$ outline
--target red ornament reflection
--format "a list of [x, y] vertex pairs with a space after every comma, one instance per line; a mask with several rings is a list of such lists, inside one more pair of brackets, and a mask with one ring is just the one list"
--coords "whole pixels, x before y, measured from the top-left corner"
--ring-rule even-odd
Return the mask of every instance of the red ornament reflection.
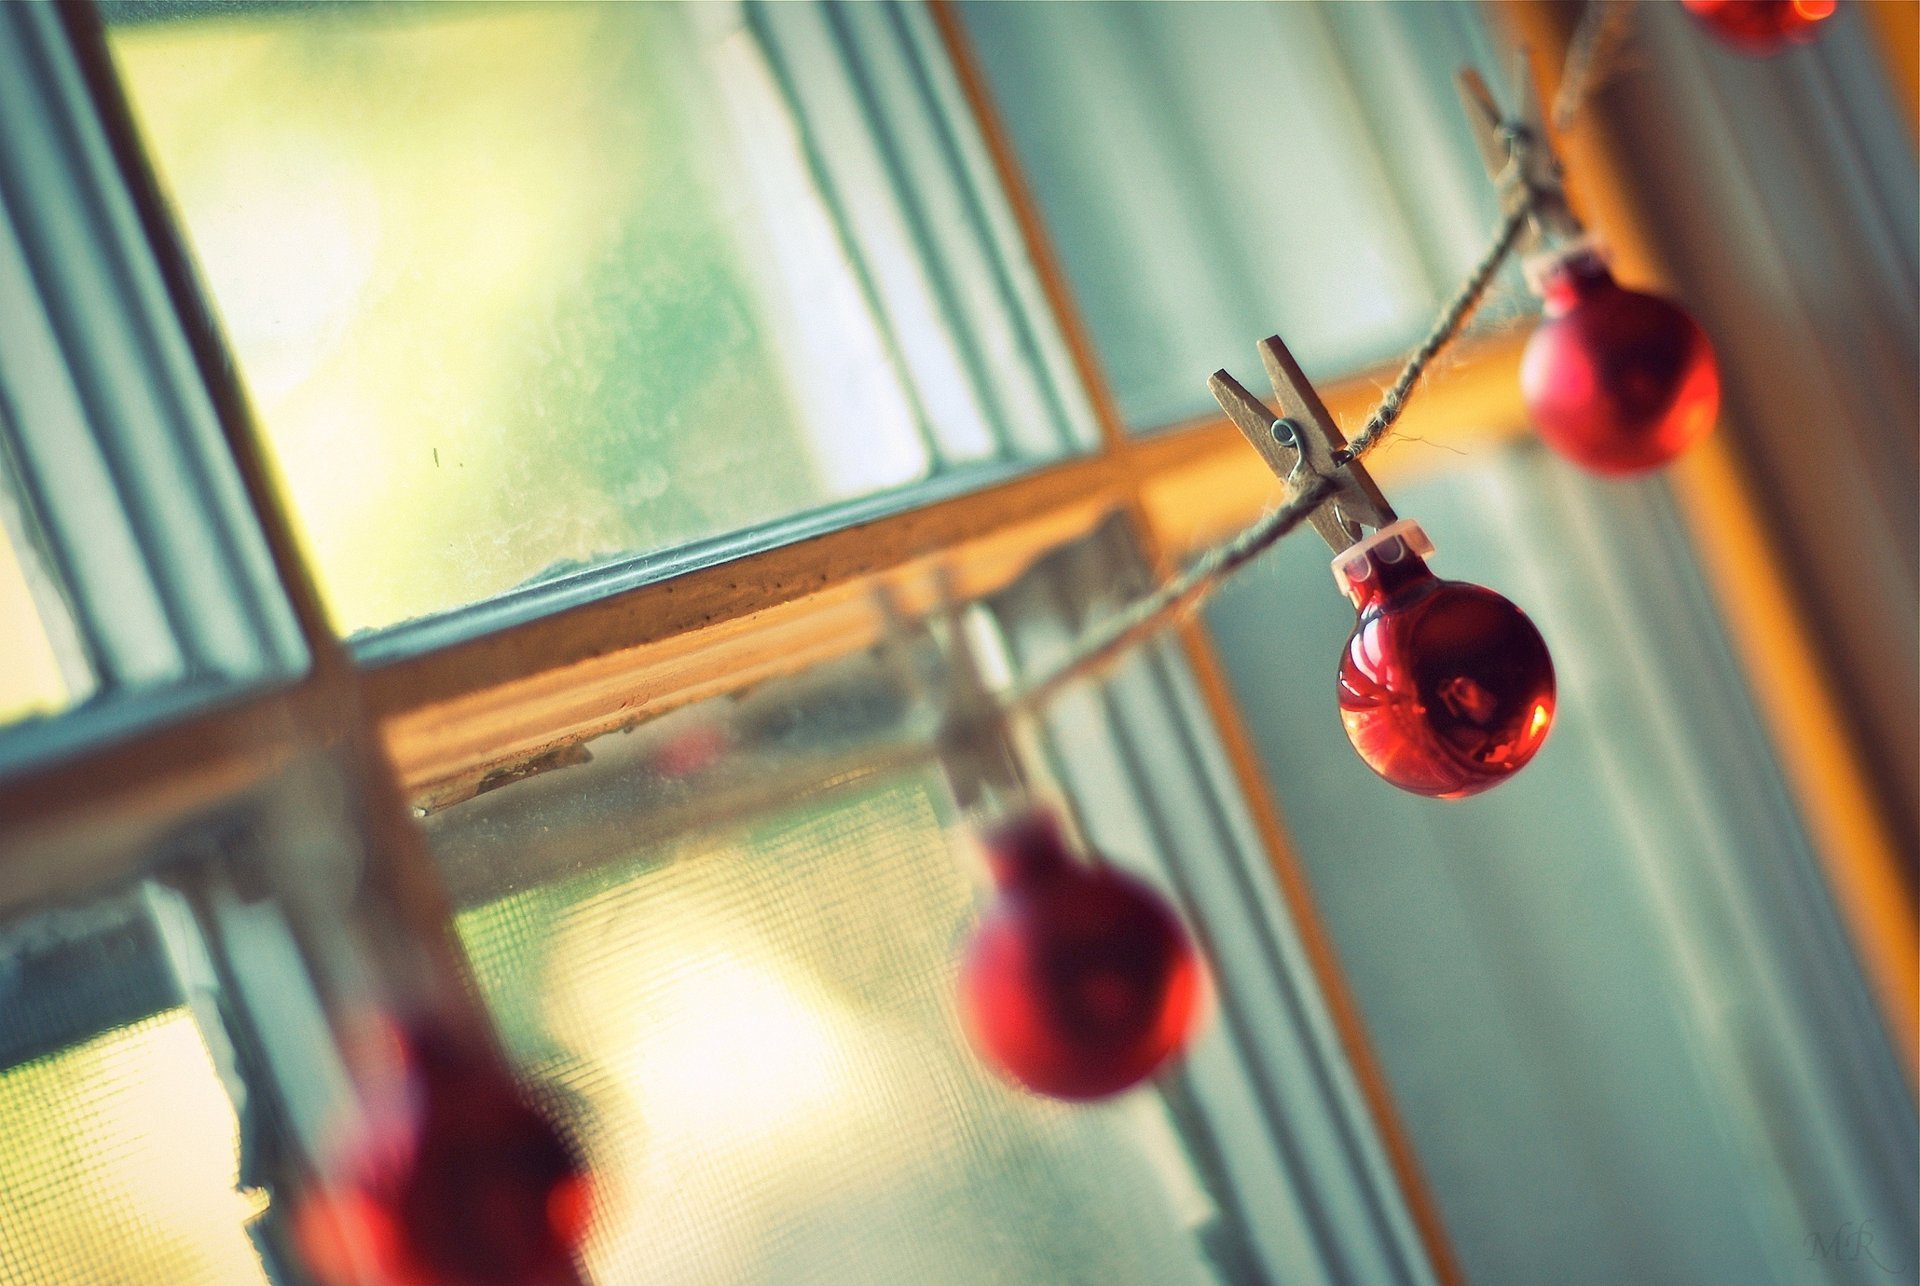
[[1159, 893], [1127, 874], [1075, 860], [1063, 841], [1056, 818], [1035, 810], [992, 830], [984, 839], [999, 896], [983, 918], [968, 950], [961, 974], [961, 1011], [980, 1055], [1018, 1082], [1041, 1094], [1069, 1100], [1096, 1100], [1124, 1091], [1151, 1076], [1186, 1043], [1196, 1022], [1202, 985], [1199, 958], [1184, 928]]
[[1522, 395], [1541, 436], [1561, 455], [1594, 472], [1614, 475], [1634, 473], [1668, 463], [1710, 431], [1719, 410], [1719, 373], [1713, 349], [1703, 330], [1687, 312], [1663, 298], [1621, 288], [1597, 255], [1578, 251], [1545, 271], [1540, 283], [1546, 316], [1526, 345], [1521, 368]]
[[318, 1277], [331, 1284], [375, 1282], [400, 1286], [543, 1286], [577, 1282], [572, 1255], [585, 1235], [590, 1215], [590, 1183], [580, 1160], [552, 1122], [525, 1098], [518, 1085], [492, 1055], [430, 1023], [385, 1030], [390, 1073], [338, 1184], [315, 1193], [300, 1208], [296, 1229], [302, 1252]]
[[1473, 795], [1506, 780], [1531, 760], [1548, 734], [1555, 706], [1555, 675], [1546, 645], [1531, 621], [1508, 599], [1481, 586], [1435, 578], [1418, 551], [1429, 548], [1416, 525], [1401, 522], [1340, 557], [1335, 566], [1360, 612], [1339, 666], [1339, 704], [1346, 733], [1363, 760], [1384, 779], [1409, 792], [1441, 799]]
[[1815, 39], [1820, 24], [1837, 12], [1837, 0], [1680, 0], [1687, 11], [1725, 43], [1742, 52], [1757, 56], [1768, 56]]

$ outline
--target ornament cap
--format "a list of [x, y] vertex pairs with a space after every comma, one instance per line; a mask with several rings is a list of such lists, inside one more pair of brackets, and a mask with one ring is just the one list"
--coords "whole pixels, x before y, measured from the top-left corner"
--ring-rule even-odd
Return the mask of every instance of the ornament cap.
[[1433, 543], [1418, 523], [1411, 519], [1401, 519], [1382, 528], [1337, 554], [1331, 564], [1332, 575], [1340, 588], [1357, 607], [1382, 592], [1386, 569], [1409, 563], [1424, 571], [1423, 559], [1434, 552]]
[[1060, 818], [1050, 808], [1031, 806], [1021, 812], [1010, 814], [983, 827], [979, 834], [995, 884], [1003, 889], [1030, 887], [1073, 873], [1077, 861], [1071, 854]]
[[1611, 281], [1610, 252], [1596, 237], [1585, 235], [1554, 249], [1529, 256], [1522, 261], [1522, 269], [1530, 290], [1545, 301], [1549, 312], [1563, 311], [1575, 302], [1582, 282], [1600, 280]]

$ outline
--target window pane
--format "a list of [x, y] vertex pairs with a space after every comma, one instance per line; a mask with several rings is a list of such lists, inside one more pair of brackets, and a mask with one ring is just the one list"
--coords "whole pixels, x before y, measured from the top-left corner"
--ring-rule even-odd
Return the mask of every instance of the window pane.
[[[1206, 612], [1227, 670], [1467, 1275], [1473, 1281], [1802, 1281], [1809, 1234], [1846, 1220], [1871, 1222], [1887, 1263], [1913, 1264], [1916, 1138], [1910, 1087], [1887, 1043], [1664, 486], [1582, 479], [1530, 446], [1510, 449], [1401, 491], [1394, 500], [1434, 536], [1436, 574], [1482, 582], [1512, 596], [1537, 622], [1553, 650], [1560, 696], [1553, 732], [1536, 761], [1512, 782], [1473, 799], [1438, 804], [1398, 792], [1375, 778], [1349, 748], [1335, 709], [1333, 667], [1355, 616], [1327, 581], [1327, 549], [1312, 539], [1282, 541], [1265, 572], [1232, 582]], [[1303, 664], [1275, 664], [1276, 648]]]
[[[965, 0], [958, 6], [1126, 419], [1142, 430], [1217, 412], [1205, 391], [1205, 373], [1241, 362], [1252, 340], [1279, 330], [1311, 374], [1326, 378], [1390, 359], [1416, 340], [1487, 242], [1498, 213], [1451, 83], [1461, 64], [1495, 70], [1476, 6], [1457, 3], [1348, 4], [1142, 3], [1010, 4]], [[1518, 306], [1511, 296], [1487, 316]]]
[[239, 1126], [232, 1101], [143, 913], [122, 900], [0, 927], [0, 1213], [0, 1286], [91, 1286], [104, 1282], [265, 1283], [268, 1279], [248, 1230], [268, 1206], [265, 1193], [239, 1186]]
[[452, 810], [438, 822], [439, 848], [461, 884], [483, 869], [518, 883], [503, 862], [529, 824], [552, 837], [574, 874], [473, 907], [459, 924], [483, 990], [522, 1066], [567, 1102], [603, 1188], [586, 1261], [596, 1281], [765, 1282], [1213, 1281], [1201, 1238], [1218, 1213], [1196, 1181], [1159, 1100], [1148, 1093], [1100, 1107], [1070, 1107], [1015, 1091], [995, 1078], [967, 1047], [953, 1003], [957, 952], [971, 921], [974, 889], [941, 824], [940, 791], [921, 777], [866, 778], [812, 795], [754, 824], [648, 844], [608, 824], [605, 791], [568, 790], [560, 773], [532, 812], [512, 807], [506, 790]]
[[872, 294], [921, 273], [911, 244], [853, 246], [819, 181], [813, 154], [832, 147], [795, 118], [776, 69], [735, 5], [348, 5], [225, 7], [145, 24], [131, 5], [111, 38], [122, 76], [223, 321], [338, 626], [346, 633], [447, 610], [625, 556], [664, 550], [922, 480], [951, 466], [1007, 459], [1007, 437], [947, 442], [927, 423]]
[[[1207, 1012], [1178, 1063], [1153, 1083], [1105, 1104], [1070, 1108], [1006, 1084], [970, 1048], [955, 1015], [959, 958], [988, 892], [984, 862], [930, 760], [938, 690], [949, 659], [938, 624], [895, 632], [879, 655], [864, 651], [594, 739], [558, 767], [432, 812], [425, 824], [482, 990], [517, 1061], [565, 1107], [608, 1187], [589, 1261], [600, 1280], [771, 1282], [1427, 1282], [1431, 1270], [1222, 748], [1178, 656], [1153, 648], [1060, 699], [1024, 742], [1024, 762], [1039, 790], [1074, 813], [1099, 857], [1167, 894], [1208, 954]], [[1012, 676], [1052, 664], [1081, 615], [1111, 612], [1149, 567], [1119, 520], [1041, 560], [1005, 592], [967, 611], [984, 672]]]

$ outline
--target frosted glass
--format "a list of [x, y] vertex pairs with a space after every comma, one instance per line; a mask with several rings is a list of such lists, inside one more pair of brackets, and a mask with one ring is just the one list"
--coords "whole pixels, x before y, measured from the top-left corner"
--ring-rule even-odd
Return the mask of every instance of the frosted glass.
[[136, 114], [210, 291], [336, 624], [345, 633], [433, 614], [613, 559], [660, 550], [912, 482], [935, 464], [772, 73], [730, 5], [350, 5], [220, 8], [112, 28], [112, 47]]

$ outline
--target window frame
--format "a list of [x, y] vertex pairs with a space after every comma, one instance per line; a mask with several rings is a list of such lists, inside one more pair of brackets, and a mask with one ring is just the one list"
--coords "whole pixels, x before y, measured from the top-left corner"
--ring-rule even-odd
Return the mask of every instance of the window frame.
[[0, 774], [97, 740], [124, 737], [165, 722], [213, 691], [239, 691], [281, 681], [306, 667], [309, 651], [283, 596], [281, 576], [253, 521], [253, 500], [233, 464], [203, 377], [178, 330], [173, 294], [153, 258], [127, 246], [137, 241], [140, 212], [120, 176], [120, 160], [95, 115], [87, 87], [52, 13], [8, 12], [7, 70], [0, 106], [12, 123], [0, 152], [0, 278], [21, 305], [0, 337], [0, 444], [27, 528], [40, 538], [26, 556], [46, 563], [93, 684], [61, 714], [13, 728], [0, 744]]
[[[1273, 497], [1273, 481], [1226, 421], [1210, 417], [1136, 437], [1125, 430], [1038, 212], [951, 6], [932, 0], [931, 14], [1099, 431], [1095, 448], [974, 489], [630, 586], [411, 655], [356, 657], [332, 634], [216, 329], [133, 128], [94, 10], [68, 2], [58, 12], [164, 284], [310, 662], [297, 678], [0, 775], [0, 915], [77, 897], [138, 874], [155, 842], [261, 788], [315, 745], [342, 755], [364, 790], [375, 863], [420, 926], [446, 924], [435, 872], [410, 814], [465, 798], [487, 780], [604, 731], [871, 645], [886, 627], [872, 604], [883, 585], [913, 604], [936, 567], [969, 599], [999, 591], [1043, 554], [1119, 515], [1159, 573], [1257, 516]], [[1910, 970], [1916, 938], [1891, 829], [1859, 758], [1807, 616], [1753, 486], [1724, 438], [1714, 437], [1673, 468], [1671, 479], [1708, 581], [1857, 949], [1911, 1074], [1920, 1017]], [[1441, 1281], [1459, 1281], [1459, 1270], [1347, 984], [1203, 620], [1183, 621], [1168, 641], [1197, 677], [1195, 698], [1216, 732], [1427, 1252]], [[1405, 435], [1453, 448], [1516, 440], [1529, 431], [1518, 388], [1519, 341], [1498, 337], [1464, 341], [1453, 369], [1424, 389], [1401, 423]], [[1607, 227], [1624, 271], [1655, 284], [1670, 279], [1644, 194], [1602, 122], [1578, 127], [1564, 142], [1579, 203]], [[1542, 67], [1562, 58], [1574, 16], [1546, 0], [1489, 6], [1496, 26], [1530, 42]], [[1364, 416], [1390, 369], [1329, 381], [1321, 390], [1336, 417]], [[1386, 486], [1444, 464], [1444, 453], [1408, 448], [1383, 452], [1373, 470]], [[1913, 84], [1913, 50], [1886, 45], [1890, 60]]]

